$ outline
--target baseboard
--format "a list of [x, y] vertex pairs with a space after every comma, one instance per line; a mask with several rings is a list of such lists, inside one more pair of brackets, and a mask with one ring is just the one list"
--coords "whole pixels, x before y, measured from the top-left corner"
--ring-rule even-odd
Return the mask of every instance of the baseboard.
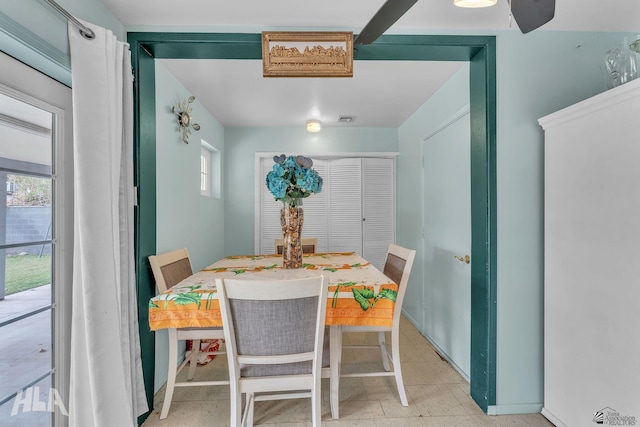
[[541, 413], [548, 420], [557, 427], [568, 427], [561, 421], [545, 408], [543, 406]]
[[440, 357], [448, 362], [468, 383], [470, 383], [470, 379], [468, 375], [454, 362], [450, 358], [430, 337], [422, 333], [421, 333], [424, 338], [432, 345]]
[[[531, 403], [528, 404], [489, 405], [487, 409], [487, 415], [499, 415], [532, 414], [542, 413], [543, 407], [543, 403]], [[445, 352], [427, 335], [421, 332], [421, 335], [432, 345], [439, 355], [451, 365], [466, 381], [470, 383], [470, 378], [460, 369], [458, 365], [453, 362]], [[403, 310], [403, 314], [407, 319], [411, 323], [420, 331], [420, 328], [415, 320]], [[558, 426], [565, 427], [564, 424], [557, 424]]]
[[496, 405], [489, 406], [487, 410], [487, 415], [507, 415], [530, 414], [534, 414], [541, 413], [543, 406], [541, 403], [534, 403], [530, 404], [518, 404]]
[[420, 333], [421, 327], [417, 321], [410, 315], [404, 310], [403, 309], [402, 314]]

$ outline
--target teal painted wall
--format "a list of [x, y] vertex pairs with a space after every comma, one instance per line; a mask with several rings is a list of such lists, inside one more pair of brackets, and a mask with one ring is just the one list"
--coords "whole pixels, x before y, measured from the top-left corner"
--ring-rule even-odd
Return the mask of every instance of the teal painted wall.
[[[182, 142], [177, 123], [177, 116], [170, 111], [172, 107], [185, 100], [191, 95], [162, 64], [156, 61], [156, 98], [157, 136], [156, 145], [157, 183], [157, 252], [164, 252], [179, 247], [188, 247], [194, 270], [202, 269], [224, 255], [224, 207], [225, 203], [224, 194], [219, 198], [200, 195], [200, 161], [201, 139], [219, 151], [223, 159], [225, 154], [225, 128], [196, 100], [191, 104], [193, 120], [201, 126], [201, 131], [192, 131], [188, 145]], [[224, 176], [224, 161], [221, 171], [214, 172]]]
[[[205, 141], [219, 151], [222, 159], [225, 153], [225, 141], [224, 128], [197, 100], [191, 104], [193, 108], [192, 116], [195, 122], [201, 125], [201, 131], [191, 133], [188, 144], [183, 143], [178, 128], [176, 115], [171, 112], [171, 107], [185, 100], [191, 95], [161, 63], [156, 60], [156, 121], [157, 137], [156, 141], [157, 189], [156, 201], [157, 231], [156, 250], [160, 253], [184, 247], [188, 249], [194, 271], [198, 271], [224, 256], [225, 217], [224, 212], [224, 191], [221, 198], [202, 196], [200, 192], [200, 158], [201, 140]], [[167, 378], [168, 348], [168, 337], [166, 331], [157, 331], [156, 336], [155, 392], [165, 383]], [[219, 173], [224, 177], [224, 163]]]
[[[64, 53], [68, 54], [67, 20], [61, 15], [41, 0], [20, 0], [20, 7], [15, 7], [15, 3], [5, 2], [0, 8], [0, 12], [7, 16]], [[108, 10], [100, 0], [55, 0], [59, 5], [76, 17], [112, 30], [118, 39], [122, 41], [126, 40], [126, 33], [124, 25]]]
[[254, 207], [255, 201], [254, 168], [256, 152], [272, 152], [298, 154], [322, 154], [343, 152], [396, 152], [398, 148], [397, 128], [335, 128], [325, 127], [317, 134], [308, 133], [304, 127], [297, 128], [227, 128], [225, 132], [226, 149], [225, 154], [226, 171], [225, 182], [226, 203], [225, 208], [225, 255], [254, 253]]
[[[66, 19], [41, 0], [20, 0], [17, 8], [18, 2], [3, 1], [0, 5], [0, 50], [65, 84], [71, 85], [70, 67]], [[124, 25], [98, 0], [57, 0], [57, 3], [73, 15], [79, 18], [111, 30], [119, 40], [126, 41], [126, 33]]]
[[430, 302], [425, 300], [423, 291], [424, 273], [424, 256], [422, 234], [416, 230], [421, 230], [423, 219], [423, 199], [421, 194], [423, 175], [421, 162], [422, 154], [422, 146], [424, 139], [439, 129], [456, 113], [469, 104], [469, 65], [465, 64], [460, 70], [439, 89], [429, 101], [424, 104], [398, 129], [399, 137], [399, 155], [397, 161], [397, 242], [401, 245], [418, 250], [413, 266], [406, 297], [403, 303], [403, 311], [418, 328], [422, 330], [424, 323], [423, 312], [429, 309]]
[[[497, 413], [516, 413], [539, 412], [543, 401], [543, 214], [544, 134], [537, 122], [538, 118], [606, 90], [601, 68], [604, 52], [623, 39], [624, 34], [607, 33], [551, 32], [538, 31], [523, 35], [515, 31], [496, 32], [497, 40], [497, 228], [498, 232], [497, 287], [497, 406], [491, 410]], [[421, 199], [415, 196], [414, 185], [421, 176], [419, 160], [421, 140], [439, 123], [468, 103], [468, 86], [462, 69], [433, 97], [399, 128], [397, 234], [399, 243], [418, 248], [405, 308], [409, 316], [419, 316], [423, 258], [421, 237], [415, 232], [421, 228]]]
[[497, 392], [498, 412], [524, 412], [534, 404], [541, 407], [543, 400], [543, 222], [544, 134], [536, 119], [606, 90], [604, 76], [600, 69], [605, 52], [622, 39], [623, 35], [610, 33], [539, 32], [523, 35], [517, 32], [501, 32], [497, 38], [497, 191], [498, 249], [497, 293], [498, 304], [497, 359]]

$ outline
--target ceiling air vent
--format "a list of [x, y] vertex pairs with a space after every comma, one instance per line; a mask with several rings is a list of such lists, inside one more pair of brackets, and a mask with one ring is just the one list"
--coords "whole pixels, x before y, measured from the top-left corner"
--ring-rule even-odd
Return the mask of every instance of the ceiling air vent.
[[347, 115], [342, 115], [340, 116], [339, 116], [337, 121], [340, 123], [350, 123], [354, 121], [356, 117]]

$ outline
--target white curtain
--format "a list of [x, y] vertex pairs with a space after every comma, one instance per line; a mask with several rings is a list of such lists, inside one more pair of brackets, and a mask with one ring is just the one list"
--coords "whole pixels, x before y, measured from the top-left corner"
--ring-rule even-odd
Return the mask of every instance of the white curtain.
[[133, 124], [131, 55], [127, 44], [117, 41], [111, 31], [85, 23], [95, 34], [95, 40], [86, 40], [74, 25], [69, 25], [72, 78], [74, 133], [74, 254], [69, 421], [71, 427], [112, 426], [137, 426], [137, 416], [148, 411], [143, 382], [137, 316], [134, 264], [133, 223], [134, 196], [133, 179]]

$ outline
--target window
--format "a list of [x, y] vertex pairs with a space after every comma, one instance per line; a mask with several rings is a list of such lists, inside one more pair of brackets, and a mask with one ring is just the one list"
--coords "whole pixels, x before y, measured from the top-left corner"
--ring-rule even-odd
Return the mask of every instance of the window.
[[201, 147], [200, 164], [200, 187], [201, 195], [206, 196], [211, 196], [211, 152], [204, 145]]
[[221, 171], [220, 152], [205, 141], [201, 139], [200, 172], [200, 185], [201, 195], [209, 197], [220, 198], [221, 178]]

